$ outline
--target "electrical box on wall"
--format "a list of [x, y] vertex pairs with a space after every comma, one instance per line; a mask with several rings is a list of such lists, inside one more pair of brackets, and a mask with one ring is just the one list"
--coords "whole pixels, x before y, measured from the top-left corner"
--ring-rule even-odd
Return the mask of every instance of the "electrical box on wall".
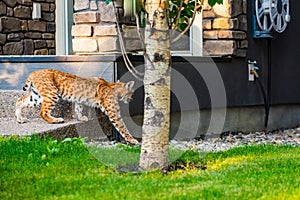
[[39, 3], [33, 3], [32, 18], [32, 19], [37, 20], [41, 19], [41, 4]]
[[272, 28], [276, 31], [276, 32], [281, 33], [286, 29], [288, 21], [289, 23], [290, 21], [289, 8], [289, 0], [252, 0], [252, 13], [253, 33], [253, 37], [256, 38], [271, 38], [272, 36], [271, 32]]

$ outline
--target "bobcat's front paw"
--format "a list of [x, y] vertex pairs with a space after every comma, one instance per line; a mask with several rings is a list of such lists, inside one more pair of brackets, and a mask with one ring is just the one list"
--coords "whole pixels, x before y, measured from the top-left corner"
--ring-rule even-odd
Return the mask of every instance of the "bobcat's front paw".
[[63, 123], [64, 121], [64, 119], [62, 118], [52, 118], [52, 120], [47, 122], [54, 124]]
[[131, 145], [135, 145], [139, 144], [138, 140], [137, 140], [133, 138], [127, 141], [127, 142], [131, 144]]
[[27, 118], [17, 118], [17, 122], [21, 124], [25, 123], [29, 121]]
[[89, 120], [87, 116], [82, 115], [82, 116], [79, 117], [78, 115], [78, 120], [81, 121], [85, 121], [85, 122]]

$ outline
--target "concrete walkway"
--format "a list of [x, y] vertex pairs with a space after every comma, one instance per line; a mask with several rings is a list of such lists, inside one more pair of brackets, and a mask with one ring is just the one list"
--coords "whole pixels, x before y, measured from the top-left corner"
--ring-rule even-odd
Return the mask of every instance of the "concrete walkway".
[[61, 129], [72, 127], [72, 125], [74, 125], [78, 123], [79, 122], [75, 120], [71, 120], [61, 124], [50, 124], [41, 119], [37, 118], [32, 119], [27, 123], [21, 124], [17, 123], [15, 119], [4, 118], [0, 118], [0, 127], [1, 127], [0, 131], [0, 135], [4, 135], [5, 136], [15, 134], [13, 135], [18, 135], [22, 136], [27, 135], [38, 134], [57, 131]]
[[57, 138], [74, 137], [75, 136], [88, 137], [91, 139], [98, 139], [103, 140], [108, 139], [104, 133], [111, 134], [111, 129], [104, 127], [100, 127], [100, 121], [106, 118], [102, 116], [100, 120], [98, 115], [96, 116], [89, 116], [90, 121], [83, 123], [76, 120], [73, 116], [73, 109], [71, 104], [65, 102], [61, 102], [57, 105], [53, 111], [53, 115], [63, 117], [65, 120], [65, 122], [60, 124], [50, 124], [43, 120], [39, 115], [39, 110], [36, 108], [28, 108], [24, 109], [24, 116], [30, 121], [24, 124], [20, 124], [16, 121], [15, 112], [15, 103], [17, 99], [25, 94], [23, 91], [15, 90], [0, 90], [0, 135], [5, 136], [11, 135], [13, 134], [22, 136], [36, 134], [40, 134], [44, 135], [47, 134], [53, 136]]

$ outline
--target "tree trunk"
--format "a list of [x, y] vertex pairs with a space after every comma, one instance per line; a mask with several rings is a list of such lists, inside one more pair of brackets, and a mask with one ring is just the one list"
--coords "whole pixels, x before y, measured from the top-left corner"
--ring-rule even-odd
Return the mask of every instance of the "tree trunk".
[[146, 0], [146, 11], [148, 14], [145, 32], [145, 44], [146, 48], [145, 65], [144, 88], [145, 92], [144, 107], [144, 118], [142, 130], [143, 130], [142, 141], [142, 146], [140, 158], [140, 167], [147, 170], [152, 169], [160, 169], [166, 167], [168, 164], [168, 155], [170, 116], [170, 62], [171, 58], [170, 53], [170, 43], [167, 8], [168, 10], [167, 0]]

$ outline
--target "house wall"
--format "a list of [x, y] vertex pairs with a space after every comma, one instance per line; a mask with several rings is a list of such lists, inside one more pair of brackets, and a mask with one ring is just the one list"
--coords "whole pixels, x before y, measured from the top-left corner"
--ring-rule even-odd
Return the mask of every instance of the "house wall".
[[90, 53], [95, 54], [109, 52], [114, 52], [118, 50], [117, 39], [116, 20], [114, 9], [112, 3], [106, 4], [106, 1], [84, 0], [74, 0], [74, 15], [73, 13], [74, 24], [72, 27], [72, 36], [74, 37], [72, 41], [73, 47], [73, 52], [79, 54]]
[[[213, 9], [208, 7], [204, 9], [203, 15], [204, 39], [204, 45], [206, 49], [213, 57], [224, 84], [226, 92], [227, 107], [226, 122], [224, 131], [258, 131], [264, 129], [264, 114], [265, 116], [263, 96], [257, 81], [252, 82], [248, 81], [248, 60], [256, 60], [260, 68], [259, 72], [261, 81], [265, 90], [270, 96], [271, 109], [270, 107], [269, 129], [276, 129], [297, 126], [300, 124], [300, 82], [299, 76], [300, 72], [299, 62], [300, 52], [299, 44], [297, 39], [300, 34], [299, 24], [300, 14], [297, 10], [300, 6], [300, 1], [294, 0], [290, 0], [290, 9], [291, 21], [288, 25], [286, 31], [280, 34], [273, 32], [273, 39], [256, 39], [252, 38], [252, 24], [251, 1], [241, 0], [224, 0], [224, 10], [217, 6]], [[200, 109], [195, 107], [195, 109], [183, 110], [184, 118], [195, 124], [194, 117], [200, 112], [202, 113], [201, 130], [198, 134], [205, 131], [211, 117], [209, 113], [211, 99], [204, 82], [199, 76], [195, 76], [193, 69], [194, 65], [200, 68], [206, 67], [206, 63], [201, 60], [206, 58], [193, 57], [191, 62], [186, 62], [181, 59], [174, 58], [173, 64], [176, 69], [185, 75], [186, 79], [190, 81], [198, 96]], [[94, 41], [95, 46], [94, 51], [77, 51], [85, 53], [100, 53], [98, 39], [108, 37], [116, 38], [114, 22], [101, 20], [101, 10], [99, 10], [99, 1], [83, 1], [82, 2], [87, 2], [81, 8], [77, 6], [75, 16], [86, 16], [86, 20], [96, 19], [96, 22], [86, 21], [88, 22], [77, 21], [73, 27], [81, 26], [86, 28], [87, 32], [92, 34], [85, 36], [74, 36], [73, 42], [79, 39], [89, 39]], [[143, 97], [140, 88], [134, 96], [134, 101], [129, 105], [130, 115], [141, 116], [143, 111]], [[111, 26], [114, 34], [108, 35], [95, 35], [95, 26]], [[118, 79], [122, 77], [127, 71], [121, 58], [116, 60], [118, 72]], [[143, 63], [143, 57], [134, 56], [129, 58], [137, 66]], [[174, 101], [172, 102], [174, 115], [179, 115], [180, 110]], [[176, 117], [173, 117], [173, 126], [177, 125]], [[130, 38], [136, 32], [133, 28], [132, 33], [128, 32]], [[87, 46], [87, 43], [82, 41], [81, 46]], [[132, 77], [129, 77], [130, 80], [136, 80]], [[173, 83], [177, 79], [172, 79]], [[233, 11], [235, 7], [237, 11]]]
[[206, 0], [203, 9], [203, 47], [205, 56], [232, 56], [245, 57], [247, 52], [248, 43], [247, 38], [247, 0], [223, 0], [223, 4], [216, 4], [213, 8], [208, 5]]
[[[0, 2], [0, 55], [55, 55], [55, 0], [4, 0]], [[33, 2], [41, 4], [41, 20], [33, 20], [32, 17]]]
[[[248, 31], [248, 43], [249, 45], [247, 53], [247, 59], [256, 60], [260, 69], [261, 79], [266, 88], [269, 80], [269, 89], [271, 104], [277, 105], [284, 104], [300, 104], [300, 81], [299, 77], [300, 71], [299, 63], [300, 51], [298, 39], [300, 34], [300, 29], [299, 24], [300, 14], [299, 10], [300, 6], [300, 1], [296, 0], [289, 0], [290, 7], [289, 8], [291, 20], [288, 24], [286, 30], [282, 33], [278, 33], [272, 30], [272, 38], [268, 39], [256, 39], [252, 37], [251, 31]], [[248, 10], [251, 10], [251, 1], [248, 0]], [[248, 14], [248, 21], [252, 22], [252, 16]], [[251, 30], [251, 23], [248, 24], [249, 30]]]
[[[212, 8], [208, 4], [206, 0], [203, 7], [203, 47], [205, 56], [232, 56], [245, 57], [246, 55], [248, 45], [246, 31], [247, 33], [247, 22], [246, 18], [247, 10], [247, 0], [223, 0], [223, 5], [216, 5]], [[72, 27], [73, 45], [73, 51], [78, 54], [92, 53], [93, 54], [119, 51], [117, 38], [115, 10], [112, 3], [106, 4], [106, 1], [86, 0], [74, 0], [74, 21], [75, 25]], [[127, 22], [122, 27], [125, 46], [127, 51], [140, 50], [141, 46], [135, 25], [128, 24], [128, 19], [123, 16], [124, 12], [121, 1], [115, 1], [116, 10], [119, 14], [120, 19], [117, 19], [121, 22]]]
[[[246, 18], [247, 24], [246, 41], [242, 40], [243, 43], [247, 44], [247, 49], [244, 56], [232, 56], [212, 57], [215, 64], [221, 76], [226, 92], [226, 115], [223, 131], [264, 131], [285, 128], [295, 127], [300, 125], [300, 80], [299, 78], [300, 70], [298, 58], [300, 57], [300, 49], [297, 40], [300, 34], [299, 24], [300, 14], [297, 8], [300, 8], [300, 1], [294, 0], [290, 0], [290, 12], [291, 20], [283, 34], [271, 31], [273, 37], [268, 39], [256, 39], [252, 37], [252, 22], [253, 18], [252, 7], [252, 1], [248, 0], [246, 6], [247, 14]], [[176, 98], [172, 95], [172, 104], [171, 125], [176, 133], [176, 127], [183, 119], [186, 123], [184, 133], [194, 133], [189, 128], [198, 123], [197, 116], [201, 116], [200, 122], [197, 135], [206, 134], [211, 122], [219, 122], [218, 115], [215, 119], [211, 117], [211, 97], [207, 90], [207, 86], [203, 80], [206, 76], [199, 77], [195, 72], [195, 68], [202, 69], [206, 69], [205, 57], [179, 58], [173, 57], [173, 67], [188, 80], [197, 95], [198, 104], [187, 104], [195, 109], [183, 110], [176, 102]], [[248, 81], [248, 60], [257, 60], [258, 71], [263, 88], [270, 101], [270, 110], [267, 129], [265, 126], [266, 115], [263, 97], [258, 81]], [[139, 88], [129, 110], [130, 115], [133, 116], [133, 121], [138, 124], [142, 124], [143, 102], [143, 88]], [[128, 74], [121, 58], [118, 63], [118, 78], [122, 78], [124, 74]], [[178, 79], [172, 78], [172, 88], [180, 86], [181, 90], [185, 93], [187, 86], [178, 85]], [[131, 57], [130, 59], [134, 61], [134, 65], [138, 66], [142, 64], [144, 58]], [[217, 38], [215, 35], [215, 39], [209, 39], [216, 44], [215, 48], [222, 47], [217, 44]], [[189, 100], [191, 96], [189, 94], [183, 95]], [[223, 39], [228, 42], [231, 39]], [[188, 63], [185, 60], [192, 59]], [[208, 29], [214, 33], [214, 30]], [[135, 79], [131, 77], [128, 79]]]

